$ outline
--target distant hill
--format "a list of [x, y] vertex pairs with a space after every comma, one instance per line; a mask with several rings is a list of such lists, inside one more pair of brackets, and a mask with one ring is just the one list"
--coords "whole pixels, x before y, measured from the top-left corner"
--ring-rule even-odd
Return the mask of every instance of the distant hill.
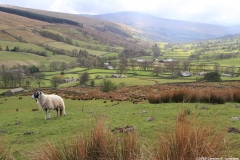
[[146, 37], [153, 40], [157, 41], [174, 42], [184, 42], [202, 40], [206, 39], [210, 39], [220, 37], [225, 35], [234, 34], [240, 33], [240, 28], [236, 26], [237, 27], [228, 27], [208, 24], [192, 22], [167, 19], [157, 17], [147, 14], [136, 12], [121, 12], [117, 13], [113, 13], [97, 15], [81, 15], [83, 16], [90, 17], [98, 19], [110, 21], [127, 25], [134, 27], [142, 31], [142, 37]]

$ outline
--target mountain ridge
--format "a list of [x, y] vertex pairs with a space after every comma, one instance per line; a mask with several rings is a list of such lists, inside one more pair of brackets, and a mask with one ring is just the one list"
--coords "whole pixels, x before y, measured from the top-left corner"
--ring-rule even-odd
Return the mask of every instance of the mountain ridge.
[[149, 14], [137, 12], [129, 11], [123, 11], [125, 12], [110, 13], [106, 14], [94, 15], [90, 15], [82, 14], [81, 16], [91, 17], [93, 18], [110, 21], [112, 22], [119, 23], [131, 26], [144, 31], [147, 37], [154, 40], [162, 40], [171, 41], [171, 39], [176, 42], [183, 42], [215, 38], [231, 34], [235, 34], [240, 33], [240, 29], [236, 26], [237, 27], [231, 26], [231, 27], [209, 24], [177, 20], [162, 18], [157, 17]]
[[95, 34], [99, 32], [106, 35], [106, 38], [110, 38], [113, 37], [105, 34], [109, 33], [112, 34], [118, 38], [127, 38], [141, 40], [153, 41], [172, 42], [177, 43], [198, 41], [217, 38], [228, 35], [240, 33], [240, 29], [239, 25], [229, 27], [202, 23], [177, 20], [162, 18], [157, 17], [149, 14], [139, 12], [127, 11], [97, 15], [79, 14], [81, 15], [58, 12], [55, 12], [35, 9], [18, 7], [19, 6], [0, 5], [4, 7], [14, 8], [39, 14], [76, 21], [83, 24], [84, 28]]

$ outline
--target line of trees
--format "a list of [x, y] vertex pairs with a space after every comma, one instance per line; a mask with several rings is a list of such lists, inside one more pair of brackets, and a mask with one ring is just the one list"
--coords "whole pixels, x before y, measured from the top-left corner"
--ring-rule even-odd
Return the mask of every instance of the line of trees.
[[3, 86], [6, 88], [18, 87], [25, 86], [29, 87], [34, 84], [35, 84], [40, 88], [43, 83], [44, 85], [44, 82], [45, 74], [41, 72], [37, 72], [33, 74], [26, 76], [22, 76], [24, 75], [20, 73], [16, 73], [8, 72], [5, 71], [1, 73], [1, 81], [3, 82]]
[[0, 11], [8, 13], [14, 14], [25, 17], [32, 19], [38, 20], [50, 23], [53, 23], [68, 24], [76, 26], [83, 27], [83, 23], [81, 23], [74, 21], [66, 19], [65, 19], [54, 17], [43, 15], [31, 12], [17, 9], [2, 7], [0, 7]]
[[73, 43], [72, 39], [68, 37], [64, 37], [60, 35], [49, 31], [41, 30], [39, 31], [37, 31], [41, 36], [52, 39], [58, 41], [73, 45]]

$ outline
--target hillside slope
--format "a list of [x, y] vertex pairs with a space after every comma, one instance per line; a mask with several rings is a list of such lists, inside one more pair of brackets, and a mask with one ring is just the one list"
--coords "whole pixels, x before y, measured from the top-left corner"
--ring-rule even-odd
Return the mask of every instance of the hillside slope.
[[[78, 22], [83, 24], [83, 26], [77, 26], [66, 24], [49, 23], [42, 21], [4, 12], [0, 12], [0, 46], [3, 51], [0, 50], [0, 65], [4, 65], [7, 67], [17, 66], [19, 64], [26, 64], [22, 62], [18, 62], [5, 52], [7, 47], [10, 49], [9, 54], [17, 46], [21, 51], [18, 52], [19, 57], [28, 55], [30, 51], [32, 55], [41, 52], [47, 53], [47, 57], [41, 57], [41, 59], [46, 59], [46, 61], [40, 61], [32, 63], [27, 63], [30, 65], [41, 65], [42, 62], [49, 63], [54, 60], [54, 55], [61, 55], [71, 57], [62, 59], [56, 58], [59, 61], [63, 62], [67, 59], [67, 63], [77, 59], [77, 54], [80, 50], [88, 52], [89, 55], [98, 56], [106, 54], [109, 54], [117, 56], [124, 48], [145, 49], [150, 43], [138, 40], [138, 38], [134, 37], [138, 31], [135, 30], [128, 26], [114, 23], [102, 20], [99, 20], [76, 15], [30, 9], [18, 8], [20, 7], [6, 6], [9, 7], [25, 10], [29, 12], [55, 17], [67, 19]], [[34, 56], [28, 56], [30, 60]], [[3, 60], [7, 60], [12, 63], [9, 63]], [[25, 52], [28, 54], [21, 54]]]
[[118, 13], [113, 13], [98, 15], [83, 15], [83, 16], [95, 18], [124, 24], [131, 26], [143, 31], [143, 34], [150, 39], [156, 40], [157, 41], [162, 40], [160, 41], [177, 42], [183, 42], [200, 40], [220, 37], [225, 35], [232, 34], [240, 33], [240, 29], [236, 27], [233, 30], [233, 27], [227, 27], [200, 23], [183, 21], [167, 19], [157, 17], [147, 14], [135, 12], [120, 12]]

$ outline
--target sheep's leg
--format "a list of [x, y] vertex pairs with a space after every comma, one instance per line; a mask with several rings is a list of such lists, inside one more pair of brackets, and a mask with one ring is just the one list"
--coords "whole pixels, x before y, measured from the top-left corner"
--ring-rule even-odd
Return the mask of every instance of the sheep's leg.
[[50, 110], [48, 110], [48, 119], [52, 118], [51, 117], [50, 114]]
[[45, 121], [47, 118], [47, 109], [45, 109]]
[[58, 108], [56, 108], [56, 116], [58, 116]]

